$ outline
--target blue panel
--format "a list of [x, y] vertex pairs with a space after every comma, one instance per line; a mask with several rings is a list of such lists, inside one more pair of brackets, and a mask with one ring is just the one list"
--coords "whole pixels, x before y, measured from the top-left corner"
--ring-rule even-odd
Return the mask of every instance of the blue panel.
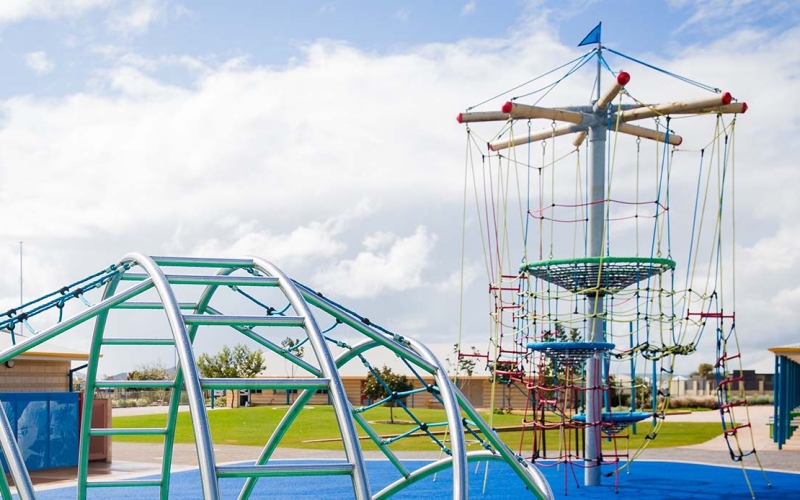
[[48, 461], [49, 420], [48, 415], [49, 406], [46, 398], [38, 398], [25, 401], [19, 401], [17, 408], [18, 412], [17, 427], [17, 442], [28, 470], [38, 470], [46, 468]]
[[58, 396], [69, 396], [69, 392], [64, 394], [54, 394], [49, 403], [49, 468], [77, 466], [78, 462], [77, 452], [79, 439], [78, 432], [78, 409], [77, 398], [66, 398]]
[[[8, 418], [27, 468], [33, 470], [72, 466], [76, 466], [78, 462], [78, 393], [0, 393], [0, 400]], [[7, 470], [6, 460], [1, 459], [3, 470]]]

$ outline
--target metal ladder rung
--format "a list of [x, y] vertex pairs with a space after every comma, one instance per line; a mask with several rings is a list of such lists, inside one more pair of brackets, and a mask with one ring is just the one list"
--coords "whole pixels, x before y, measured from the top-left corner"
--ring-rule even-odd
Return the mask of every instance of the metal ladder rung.
[[159, 487], [163, 484], [161, 480], [121, 480], [119, 481], [94, 481], [86, 483], [87, 488], [98, 488], [121, 487]]
[[201, 378], [200, 381], [202, 389], [213, 389], [217, 390], [228, 389], [277, 389], [281, 390], [290, 389], [328, 389], [331, 380], [323, 378], [282, 378], [278, 379], [272, 378]]
[[344, 464], [320, 464], [316, 465], [298, 464], [266, 465], [259, 466], [255, 465], [238, 465], [218, 466], [216, 470], [219, 478], [265, 477], [300, 476], [315, 476], [348, 475], [352, 474], [354, 468], [352, 464], [342, 463]]
[[[141, 301], [137, 301], [133, 302], [125, 302], [115, 306], [115, 309], [131, 309], [135, 310], [150, 309], [163, 309], [164, 307], [163, 303], [159, 302]], [[196, 309], [196, 304], [192, 302], [179, 302], [179, 309]]]
[[161, 345], [174, 346], [174, 339], [168, 338], [105, 338], [101, 341], [103, 345], [139, 345], [152, 346]]
[[168, 256], [153, 256], [152, 259], [160, 266], [196, 267], [231, 268], [252, 268], [253, 264], [252, 259], [235, 259], [213, 258], [172, 257]]
[[289, 316], [244, 316], [222, 315], [194, 314], [183, 315], [184, 321], [187, 325], [201, 325], [254, 326], [275, 326], [302, 327], [305, 323], [305, 317]]
[[[170, 284], [191, 285], [214, 285], [237, 286], [252, 286], [273, 287], [278, 286], [278, 278], [273, 277], [269, 277], [214, 275], [195, 275], [167, 274], [165, 276]], [[150, 278], [148, 275], [140, 273], [127, 273], [122, 275], [122, 280], [127, 281], [143, 281]]]
[[95, 382], [94, 387], [101, 389], [105, 389], [128, 388], [132, 389], [167, 388], [174, 388], [174, 381], [170, 380], [102, 380]]
[[163, 428], [91, 428], [89, 432], [89, 436], [134, 436], [157, 435], [167, 435], [167, 429]]

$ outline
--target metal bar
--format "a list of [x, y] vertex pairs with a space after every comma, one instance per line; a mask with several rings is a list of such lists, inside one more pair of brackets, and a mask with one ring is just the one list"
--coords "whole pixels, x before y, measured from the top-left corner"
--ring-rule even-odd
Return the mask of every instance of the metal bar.
[[254, 327], [255, 326], [272, 326], [295, 327], [303, 327], [305, 318], [293, 316], [243, 316], [221, 315], [194, 314], [192, 315], [184, 315], [184, 322], [188, 325], [220, 325], [233, 326], [233, 325]]
[[[163, 304], [160, 302], [151, 302], [143, 301], [141, 302], [126, 302], [118, 305], [114, 309], [129, 309], [140, 310], [144, 309], [147, 310], [151, 309], [156, 310], [160, 310], [164, 308]], [[182, 309], [192, 310], [196, 308], [196, 304], [189, 302], [181, 302], [178, 306]]]
[[[9, 471], [14, 481], [15, 486], [21, 500], [35, 500], [35, 494], [32, 483], [19, 448], [5, 410], [0, 402], [0, 445], [7, 463]], [[4, 492], [9, 488], [4, 473], [1, 482], [5, 483]]]
[[142, 293], [152, 287], [152, 282], [147, 280], [132, 287], [116, 296], [106, 299], [76, 315], [71, 317], [52, 327], [22, 341], [0, 352], [0, 363], [4, 363], [10, 359], [14, 358], [72, 328], [104, 312], [120, 303], [125, 301]]
[[[406, 488], [428, 477], [451, 467], [453, 457], [446, 457], [422, 467], [416, 470], [407, 477], [403, 478], [397, 480], [380, 491], [374, 496], [374, 500], [384, 500], [389, 498]], [[506, 458], [501, 455], [495, 454], [489, 451], [482, 450], [469, 453], [465, 458], [470, 463], [488, 461], [506, 462]], [[553, 498], [552, 494], [547, 498], [551, 499]]]
[[399, 356], [407, 360], [430, 374], [434, 373], [436, 367], [414, 352], [378, 331], [372, 327], [363, 323], [360, 319], [348, 312], [343, 310], [323, 297], [322, 298], [300, 284], [299, 289], [301, 294], [306, 301], [337, 319], [341, 320], [345, 324], [380, 344]]
[[[233, 328], [267, 349], [279, 355], [315, 377], [321, 377], [321, 373], [319, 369], [297, 356], [288, 352], [281, 347], [265, 338], [249, 328], [236, 325], [232, 325]], [[219, 311], [208, 305], [206, 311], [212, 314], [221, 314]], [[196, 329], [198, 325], [192, 325], [192, 328]]]
[[[151, 278], [161, 300], [165, 306], [164, 310], [173, 336], [181, 370], [184, 374], [184, 383], [190, 408], [190, 417], [194, 433], [203, 495], [205, 500], [218, 500], [220, 496], [219, 482], [216, 478], [214, 452], [202, 390], [200, 386], [198, 368], [192, 350], [191, 338], [186, 329], [178, 303], [167, 277], [153, 260], [144, 255], [134, 253], [126, 256], [122, 262], [137, 263]], [[191, 281], [197, 278], [207, 285], [210, 276], [182, 278]], [[263, 284], [267, 281], [255, 279], [257, 283]], [[177, 406], [173, 408], [171, 403], [170, 410], [177, 412]], [[179, 387], [177, 376], [174, 386]], [[217, 276], [217, 278], [225, 278], [228, 276]]]
[[316, 464], [318, 465], [304, 464], [266, 465], [248, 465], [244, 466], [240, 465], [221, 466], [217, 467], [218, 478], [267, 477], [306, 476], [317, 476], [350, 475], [354, 468], [352, 464], [346, 463], [341, 464]]
[[[589, 128], [590, 174], [589, 200], [593, 202], [589, 207], [588, 244], [589, 257], [602, 257], [604, 249], [606, 197], [605, 190], [605, 160], [606, 128], [602, 123]], [[600, 365], [600, 358], [596, 354], [587, 360], [586, 405], [586, 451], [584, 477], [584, 484], [588, 486], [600, 485], [601, 480], [600, 457], [602, 452], [599, 448], [600, 438], [600, 426], [595, 424], [600, 421], [600, 404], [602, 397], [598, 393]], [[604, 342], [605, 337], [604, 326], [603, 296], [597, 294], [587, 296], [590, 309], [590, 342]], [[607, 116], [607, 109], [598, 111], [599, 122], [604, 122], [603, 117]]]
[[163, 428], [92, 428], [89, 432], [89, 436], [134, 436], [157, 435], [166, 435], [167, 429]]
[[108, 481], [95, 481], [87, 483], [86, 486], [90, 488], [109, 488], [132, 487], [157, 487], [161, 486], [161, 480], [150, 480], [134, 479], [132, 480]]
[[327, 389], [330, 384], [330, 380], [321, 378], [314, 379], [310, 378], [306, 379], [293, 378], [283, 379], [259, 378], [200, 378], [200, 384], [203, 389], [275, 389], [279, 390], [294, 389], [315, 389], [313, 390]]
[[469, 400], [458, 388], [454, 386], [454, 391], [462, 410], [482, 433], [487, 441], [491, 444], [503, 459], [534, 494], [538, 500], [553, 500], [554, 496], [549, 484], [540, 471], [532, 464], [524, 460], [509, 449], [507, 445], [501, 440], [496, 432], [475, 409]]
[[[190, 275], [171, 274], [164, 275], [168, 284], [191, 285], [214, 285], [237, 286], [254, 286], [271, 287], [278, 286], [278, 279], [271, 277], [237, 276], [215, 275]], [[126, 273], [121, 279], [125, 281], [142, 281], [148, 278], [148, 274], [130, 273]]]
[[103, 345], [150, 345], [155, 346], [159, 345], [172, 346], [174, 345], [174, 339], [158, 338], [106, 338], [102, 340]]
[[168, 380], [103, 380], [95, 382], [94, 387], [101, 389], [114, 389], [118, 388], [137, 389], [144, 389], [157, 388], [164, 389], [174, 387], [174, 381]]
[[408, 477], [410, 473], [400, 460], [388, 446], [384, 444], [382, 439], [372, 427], [371, 427], [362, 414], [353, 412], [353, 416], [356, 422], [367, 434], [373, 442], [379, 449], [404, 477]]
[[152, 256], [153, 261], [158, 265], [163, 267], [167, 266], [186, 267], [200, 267], [223, 268], [247, 268], [252, 267], [253, 263], [251, 259], [235, 259], [213, 258], [202, 258], [162, 256]]
[[[297, 398], [276, 427], [254, 465], [259, 466], [266, 464], [269, 460], [288, 430], [302, 410], [314, 395], [315, 391], [306, 390]], [[246, 480], [238, 497], [238, 500], [248, 500], [255, 486], [258, 479], [254, 477], [251, 477]]]
[[407, 338], [406, 340], [415, 352], [437, 368], [433, 375], [439, 389], [442, 404], [448, 421], [451, 438], [451, 448], [453, 460], [453, 500], [468, 499], [469, 480], [466, 455], [467, 455], [463, 424], [461, 418], [461, 414], [452, 383], [447, 375], [447, 372], [429, 348], [415, 339]]
[[331, 353], [306, 301], [290, 279], [278, 268], [264, 259], [254, 258], [254, 267], [268, 275], [277, 277], [281, 289], [295, 311], [306, 319], [305, 328], [313, 350], [318, 360], [323, 377], [330, 379], [329, 395], [336, 415], [339, 428], [347, 461], [353, 465], [352, 478], [355, 499], [360, 500], [371, 500], [371, 495], [364, 458], [350, 411], [350, 405]]

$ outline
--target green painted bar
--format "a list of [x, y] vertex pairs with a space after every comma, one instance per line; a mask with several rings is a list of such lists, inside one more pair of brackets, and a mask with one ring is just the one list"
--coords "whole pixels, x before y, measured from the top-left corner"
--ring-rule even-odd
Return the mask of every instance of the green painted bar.
[[163, 388], [172, 388], [174, 385], [174, 381], [168, 380], [123, 380], [119, 381], [113, 380], [101, 380], [94, 383], [94, 388], [107, 389], [123, 388], [134, 389]]
[[221, 466], [217, 467], [217, 473], [219, 478], [239, 478], [262, 477], [310, 476], [350, 475], [353, 471], [353, 465], [344, 463], [343, 464], [321, 465], [316, 465], [294, 464], [274, 466], [269, 465], [253, 466]]
[[133, 436], [156, 435], [166, 435], [167, 429], [163, 428], [92, 428], [90, 431], [90, 436]]
[[298, 379], [282, 379], [248, 378], [239, 379], [233, 378], [201, 378], [200, 381], [202, 389], [213, 389], [217, 390], [226, 389], [278, 389], [280, 390], [293, 389], [303, 390], [308, 389], [327, 389], [330, 384], [329, 379], [318, 378]]
[[[278, 279], [271, 277], [238, 276], [216, 275], [185, 275], [167, 274], [166, 277], [170, 284], [189, 285], [213, 285], [236, 286], [251, 286], [274, 287], [278, 286]], [[126, 273], [120, 278], [124, 281], [143, 281], [150, 278], [146, 274], [136, 273]]]
[[87, 488], [99, 488], [122, 487], [161, 487], [161, 480], [124, 480], [122, 481], [105, 481], [87, 482]]
[[174, 346], [174, 339], [158, 338], [160, 339], [152, 338], [106, 338], [101, 342], [105, 345], [151, 345], [155, 346], [159, 345]]
[[260, 326], [303, 327], [305, 320], [303, 317], [289, 316], [238, 316], [198, 314], [184, 315], [184, 322], [188, 325], [200, 325], [247, 326], [251, 327]]
[[[163, 304], [160, 302], [151, 302], [143, 301], [141, 302], [127, 302], [117, 305], [115, 309], [148, 310], [163, 310]], [[196, 309], [196, 304], [191, 302], [183, 302], [178, 304], [181, 309], [192, 310]]]
[[171, 257], [169, 256], [153, 256], [152, 259], [160, 266], [191, 267], [226, 268], [251, 268], [253, 265], [253, 261], [248, 259], [232, 259], [210, 258]]
[[354, 419], [367, 434], [373, 442], [384, 454], [402, 475], [407, 478], [410, 474], [407, 469], [389, 447], [384, 444], [382, 439], [369, 424], [360, 413], [352, 412]]

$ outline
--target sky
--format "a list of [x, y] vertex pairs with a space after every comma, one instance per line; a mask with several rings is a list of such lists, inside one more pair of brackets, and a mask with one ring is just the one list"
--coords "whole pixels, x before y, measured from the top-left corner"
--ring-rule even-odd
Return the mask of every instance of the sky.
[[[737, 127], [737, 328], [746, 365], [772, 367], [768, 347], [800, 341], [800, 245], [798, 241], [798, 121], [788, 100], [799, 93], [800, 15], [789, 1], [513, 1], [502, 4], [480, 0], [436, 2], [237, 2], [235, 10], [223, 2], [180, 2], [169, 0], [14, 0], [0, 3], [0, 209], [0, 306], [9, 308], [19, 304], [19, 241], [24, 241], [24, 298], [29, 300], [116, 262], [127, 253], [220, 256], [261, 255], [288, 273], [396, 332], [418, 338], [444, 355], [458, 338], [483, 349], [488, 341], [486, 279], [473, 205], [468, 206], [463, 301], [460, 294], [465, 132], [454, 118], [458, 112], [586, 53], [576, 44], [601, 20], [604, 45], [727, 91], [750, 105]], [[631, 91], [652, 101], [703, 96], [700, 90], [610, 56], [613, 69], [632, 72]], [[154, 362], [172, 365], [169, 354], [140, 351], [104, 354], [100, 373], [112, 374]], [[547, 105], [587, 100], [594, 72], [585, 70]], [[697, 354], [678, 363], [686, 374], [702, 362], [713, 362], [713, 339], [708, 335]], [[85, 328], [56, 342], [79, 350], [89, 347]], [[198, 351], [214, 352], [225, 342], [215, 337], [198, 342]], [[148, 324], [131, 323], [120, 328], [150, 329]], [[709, 130], [681, 124], [685, 132]], [[694, 200], [677, 192], [675, 202]]]

